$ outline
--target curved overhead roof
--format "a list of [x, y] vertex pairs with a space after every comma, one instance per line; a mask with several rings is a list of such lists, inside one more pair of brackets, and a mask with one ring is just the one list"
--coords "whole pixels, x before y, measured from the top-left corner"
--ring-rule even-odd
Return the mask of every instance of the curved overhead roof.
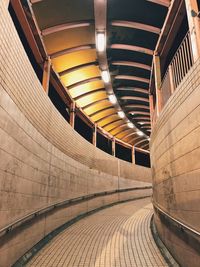
[[[167, 0], [122, 0], [109, 1], [103, 0], [90, 0], [86, 1], [80, 0], [32, 0], [34, 13], [42, 35], [48, 54], [51, 58], [52, 64], [55, 70], [59, 75], [68, 92], [78, 105], [91, 119], [101, 127], [115, 137], [136, 146], [148, 149], [148, 137], [150, 133], [150, 124], [149, 97], [148, 93], [153, 54], [170, 2]], [[106, 51], [102, 52], [97, 51], [95, 42], [97, 32], [104, 32], [107, 38]], [[109, 69], [111, 80], [108, 84], [104, 83], [101, 77], [101, 70]], [[114, 93], [117, 99], [117, 104], [112, 104], [109, 100], [109, 95]], [[125, 118], [121, 118], [117, 112], [121, 110], [126, 114]], [[134, 123], [135, 128], [129, 128], [127, 121]]]

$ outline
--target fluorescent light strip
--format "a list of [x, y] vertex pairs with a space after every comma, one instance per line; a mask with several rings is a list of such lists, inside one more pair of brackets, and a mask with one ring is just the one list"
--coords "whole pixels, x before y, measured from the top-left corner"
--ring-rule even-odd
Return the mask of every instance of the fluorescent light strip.
[[106, 38], [105, 33], [101, 32], [97, 32], [96, 41], [97, 50], [100, 52], [104, 52], [106, 47]]

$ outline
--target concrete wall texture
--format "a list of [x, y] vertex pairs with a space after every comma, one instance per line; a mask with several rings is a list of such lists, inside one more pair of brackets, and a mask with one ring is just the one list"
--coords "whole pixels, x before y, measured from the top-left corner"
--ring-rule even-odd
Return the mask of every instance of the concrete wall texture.
[[[151, 137], [151, 153], [153, 184], [153, 196], [154, 202], [171, 215], [188, 226], [200, 232], [200, 207], [199, 203], [200, 199], [200, 124], [200, 60], [198, 60], [184, 79], [170, 99], [164, 108], [156, 124]], [[191, 248], [178, 237], [172, 234], [166, 226], [156, 217], [156, 221], [159, 232], [164, 242], [168, 246], [182, 266], [199, 266], [200, 260], [200, 253]]]
[[[84, 139], [77, 133], [66, 122], [52, 104], [38, 80], [26, 55], [7, 9], [8, 0], [0, 0], [0, 7], [0, 29], [0, 159], [0, 229], [19, 218], [35, 210], [57, 201], [97, 192], [105, 191], [114, 189], [148, 185], [151, 181], [151, 174], [149, 169], [122, 161], [109, 155], [98, 149]], [[68, 208], [60, 209], [56, 212], [40, 218], [34, 223], [18, 231], [14, 237], [11, 233], [0, 239], [0, 267], [9, 266], [48, 233], [71, 218], [82, 212], [117, 200], [117, 198], [124, 199], [132, 195], [128, 194], [115, 195], [99, 198], [94, 201], [90, 201]], [[149, 189], [144, 194], [150, 194]]]

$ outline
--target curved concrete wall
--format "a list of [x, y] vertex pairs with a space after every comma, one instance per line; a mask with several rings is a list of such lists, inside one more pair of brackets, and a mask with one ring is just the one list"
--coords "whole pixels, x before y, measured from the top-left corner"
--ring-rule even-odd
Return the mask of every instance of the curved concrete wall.
[[[188, 226], [200, 232], [200, 141], [200, 60], [198, 60], [172, 96], [163, 110], [156, 124], [151, 137], [151, 156], [153, 179], [153, 198], [155, 203], [159, 205], [162, 209]], [[167, 226], [163, 224], [162, 220], [156, 214], [156, 222], [160, 235], [164, 242], [170, 249], [182, 266], [199, 266], [200, 258], [199, 247], [192, 248], [186, 243], [182, 241], [181, 237], [172, 232]]]
[[[0, 217], [0, 228], [35, 210], [57, 201], [91, 193], [105, 191], [120, 188], [148, 185], [151, 180], [151, 174], [149, 169], [122, 161], [109, 155], [98, 149], [84, 139], [69, 126], [52, 104], [38, 80], [25, 53], [7, 9], [8, 0], [0, 0], [0, 114]], [[0, 239], [0, 267], [9, 266], [26, 251], [48, 233], [71, 218], [82, 212], [117, 200], [118, 196], [113, 195], [65, 209], [60, 210], [40, 219], [34, 224], [30, 224], [13, 235], [7, 235]], [[120, 194], [122, 199], [132, 197], [128, 194]], [[149, 194], [150, 190], [144, 193]]]

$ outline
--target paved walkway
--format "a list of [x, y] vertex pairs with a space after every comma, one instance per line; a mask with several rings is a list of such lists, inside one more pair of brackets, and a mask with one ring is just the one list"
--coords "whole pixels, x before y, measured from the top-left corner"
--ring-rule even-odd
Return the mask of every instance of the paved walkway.
[[150, 203], [150, 199], [143, 199], [121, 204], [108, 208], [79, 221], [64, 231], [54, 239], [35, 256], [27, 266], [32, 267], [62, 267], [134, 267], [156, 267], [167, 266], [154, 242], [150, 229], [150, 221], [152, 213], [152, 206]]

